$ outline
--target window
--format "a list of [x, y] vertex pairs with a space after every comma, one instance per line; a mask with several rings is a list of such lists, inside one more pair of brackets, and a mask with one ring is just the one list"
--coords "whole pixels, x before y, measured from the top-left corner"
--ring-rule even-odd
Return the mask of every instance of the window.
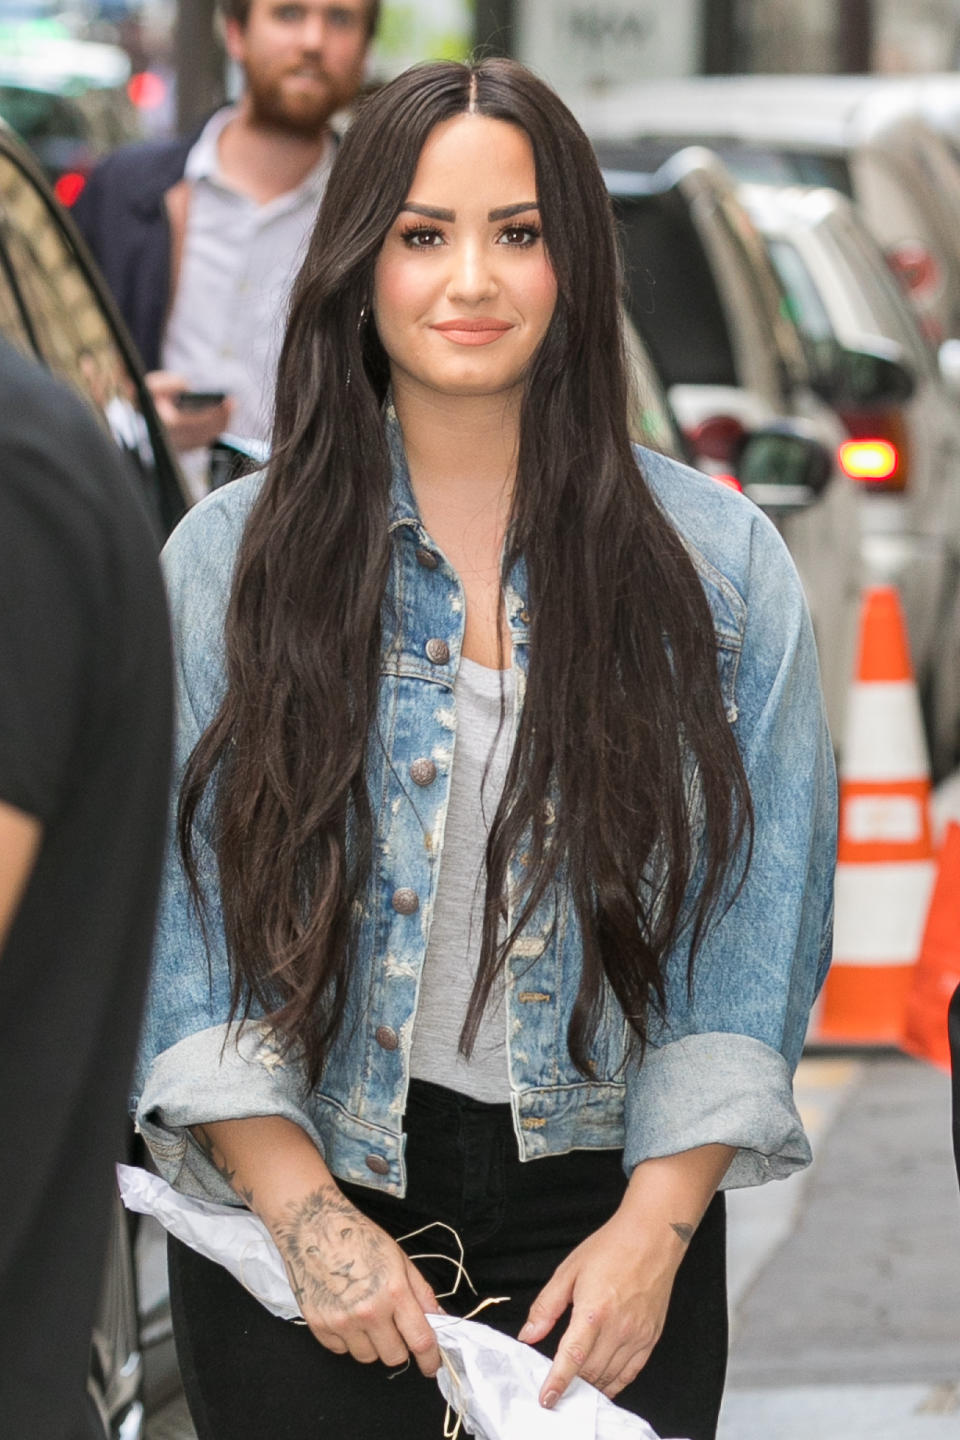
[[805, 263], [793, 244], [785, 240], [775, 239], [769, 242], [769, 253], [783, 285], [791, 313], [805, 344], [812, 375], [818, 380], [826, 382], [830, 380], [835, 370], [838, 346], [830, 319], [821, 299], [820, 294]]
[[738, 382], [724, 313], [712, 271], [684, 198], [675, 189], [648, 195], [614, 197], [614, 206], [621, 231], [627, 282], [627, 302], [631, 318], [650, 351], [665, 386], [692, 384], [736, 386]]

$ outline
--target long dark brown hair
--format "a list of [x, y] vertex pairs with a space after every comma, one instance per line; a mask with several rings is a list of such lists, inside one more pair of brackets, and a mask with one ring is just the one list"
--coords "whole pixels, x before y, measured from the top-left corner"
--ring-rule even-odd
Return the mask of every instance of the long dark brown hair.
[[[213, 833], [233, 987], [233, 1017], [261, 1006], [282, 1038], [301, 1042], [314, 1083], [344, 1014], [356, 911], [370, 881], [374, 830], [366, 777], [381, 667], [381, 613], [389, 567], [388, 509], [391, 472], [381, 413], [390, 374], [374, 323], [361, 324], [378, 253], [405, 200], [424, 143], [436, 124], [471, 110], [518, 125], [532, 142], [544, 238], [559, 286], [555, 314], [525, 377], [517, 471], [502, 576], [523, 556], [529, 581], [530, 667], [519, 732], [489, 837], [481, 962], [460, 1045], [469, 1054], [485, 1002], [514, 940], [542, 898], [563, 884], [576, 908], [583, 939], [582, 976], [567, 1039], [572, 1060], [586, 1076], [607, 979], [642, 1048], [651, 1011], [665, 1003], [661, 958], [673, 943], [689, 944], [691, 983], [698, 945], [748, 864], [751, 811], [747, 779], [722, 706], [711, 612], [685, 547], [646, 486], [628, 440], [626, 368], [620, 326], [620, 265], [610, 205], [590, 144], [564, 105], [543, 83], [513, 61], [490, 60], [471, 66], [443, 62], [412, 68], [365, 102], [342, 144], [294, 292], [278, 375], [273, 459], [242, 538], [226, 623], [226, 695], [188, 763], [181, 796], [178, 835], [195, 896], [202, 898], [191, 837], [201, 799], [212, 786]], [[511, 857], [522, 847], [529, 859], [514, 933], [498, 944]]]

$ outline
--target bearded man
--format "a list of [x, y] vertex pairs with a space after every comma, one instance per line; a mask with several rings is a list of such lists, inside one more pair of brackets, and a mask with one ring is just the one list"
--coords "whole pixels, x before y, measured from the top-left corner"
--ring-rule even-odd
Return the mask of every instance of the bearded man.
[[[73, 211], [140, 350], [158, 409], [179, 451], [206, 446], [224, 429], [261, 441], [269, 437], [274, 378], [288, 294], [307, 243], [336, 148], [329, 118], [354, 100], [379, 16], [380, 0], [221, 0], [226, 47], [246, 80], [240, 102], [220, 108], [193, 138], [136, 145], [114, 152], [94, 170]], [[225, 396], [219, 403], [202, 403], [202, 394]], [[202, 392], [184, 404], [182, 392]]]

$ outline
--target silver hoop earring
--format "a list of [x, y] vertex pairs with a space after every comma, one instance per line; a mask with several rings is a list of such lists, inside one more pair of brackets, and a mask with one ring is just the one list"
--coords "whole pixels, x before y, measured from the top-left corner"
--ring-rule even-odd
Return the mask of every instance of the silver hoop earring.
[[[362, 334], [370, 312], [369, 305], [365, 302], [361, 307], [357, 327], [357, 332], [358, 336]], [[346, 381], [346, 385], [349, 389], [352, 379], [352, 368], [348, 366]]]

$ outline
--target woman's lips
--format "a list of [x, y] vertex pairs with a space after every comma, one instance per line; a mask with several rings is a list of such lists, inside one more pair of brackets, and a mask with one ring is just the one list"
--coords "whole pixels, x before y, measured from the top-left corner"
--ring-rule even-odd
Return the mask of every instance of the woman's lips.
[[487, 345], [494, 342], [513, 327], [507, 322], [490, 319], [473, 319], [460, 318], [450, 321], [437, 323], [431, 327], [441, 333], [455, 344], [471, 346]]

